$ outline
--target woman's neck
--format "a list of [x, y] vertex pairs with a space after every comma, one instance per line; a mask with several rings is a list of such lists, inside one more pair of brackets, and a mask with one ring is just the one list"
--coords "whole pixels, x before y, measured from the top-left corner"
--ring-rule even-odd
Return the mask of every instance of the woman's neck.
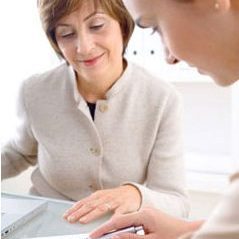
[[77, 83], [77, 87], [79, 92], [86, 101], [91, 103], [95, 103], [97, 100], [106, 98], [106, 94], [107, 92], [121, 76], [126, 66], [126, 62], [123, 62], [121, 66], [116, 69], [115, 71], [111, 71], [106, 74], [102, 75], [97, 75], [97, 78], [93, 79], [85, 79], [82, 77], [76, 74]]

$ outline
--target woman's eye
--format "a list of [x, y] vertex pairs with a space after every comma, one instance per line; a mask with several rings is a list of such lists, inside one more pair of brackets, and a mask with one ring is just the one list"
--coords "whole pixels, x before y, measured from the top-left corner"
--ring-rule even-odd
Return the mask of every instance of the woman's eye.
[[95, 30], [99, 30], [100, 29], [105, 25], [103, 24], [97, 24], [99, 25], [94, 25], [90, 26], [90, 29]]
[[74, 36], [75, 35], [74, 32], [69, 32], [71, 33], [66, 33], [61, 35], [62, 38], [69, 38]]

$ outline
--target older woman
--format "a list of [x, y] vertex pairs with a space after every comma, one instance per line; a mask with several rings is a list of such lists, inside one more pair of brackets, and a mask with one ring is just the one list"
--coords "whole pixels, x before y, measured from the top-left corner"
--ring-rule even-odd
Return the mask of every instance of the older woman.
[[151, 205], [176, 216], [182, 217], [188, 215], [188, 204], [184, 186], [184, 174], [182, 159], [181, 118], [181, 104], [179, 96], [172, 86], [152, 76], [143, 69], [127, 61], [122, 57], [134, 27], [133, 21], [124, 6], [121, 0], [50, 0], [39, 0], [39, 11], [44, 30], [51, 44], [57, 53], [64, 61], [60, 66], [43, 74], [34, 76], [24, 82], [21, 88], [18, 104], [20, 123], [16, 137], [5, 146], [2, 151], [2, 178], [13, 177], [31, 165], [37, 165], [31, 177], [33, 185], [31, 192], [38, 195], [78, 201], [64, 216], [68, 221], [86, 223], [111, 211], [117, 213], [124, 213], [137, 211], [142, 205]]
[[[170, 62], [175, 62], [179, 60], [183, 60], [196, 67], [202, 72], [211, 75], [217, 84], [224, 86], [235, 84], [239, 87], [239, 0], [233, 0], [149, 0], [130, 0], [125, 2], [139, 26], [144, 28], [148, 27], [152, 27], [161, 35], [168, 50], [168, 58]], [[126, 234], [119, 235], [117, 238], [126, 239], [138, 239], [142, 238], [153, 239], [174, 239], [185, 233], [197, 230], [193, 235], [185, 236], [185, 238], [201, 239], [239, 239], [239, 170], [235, 174], [231, 176], [231, 184], [225, 197], [205, 224], [199, 221], [187, 222], [166, 214], [162, 211], [148, 208], [136, 213], [120, 217], [114, 219], [92, 234], [92, 238], [99, 236], [108, 231], [131, 225], [143, 225], [145, 230], [146, 236], [142, 236]]]

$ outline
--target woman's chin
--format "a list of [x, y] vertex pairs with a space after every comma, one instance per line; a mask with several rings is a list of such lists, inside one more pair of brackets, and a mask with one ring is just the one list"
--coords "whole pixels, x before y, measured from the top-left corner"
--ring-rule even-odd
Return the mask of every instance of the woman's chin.
[[223, 76], [211, 75], [210, 75], [212, 79], [213, 79], [216, 84], [222, 87], [224, 87], [232, 85], [232, 84], [236, 81], [228, 77]]

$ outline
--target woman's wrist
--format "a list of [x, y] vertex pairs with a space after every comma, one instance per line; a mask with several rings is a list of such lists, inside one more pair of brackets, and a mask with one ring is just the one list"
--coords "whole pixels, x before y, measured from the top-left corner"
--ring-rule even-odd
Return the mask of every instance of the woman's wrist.
[[137, 186], [136, 186], [133, 184], [128, 183], [121, 186], [124, 187], [128, 187], [129, 190], [134, 193], [136, 199], [139, 203], [138, 209], [137, 209], [138, 211], [141, 207], [142, 203], [142, 195], [140, 191]]

